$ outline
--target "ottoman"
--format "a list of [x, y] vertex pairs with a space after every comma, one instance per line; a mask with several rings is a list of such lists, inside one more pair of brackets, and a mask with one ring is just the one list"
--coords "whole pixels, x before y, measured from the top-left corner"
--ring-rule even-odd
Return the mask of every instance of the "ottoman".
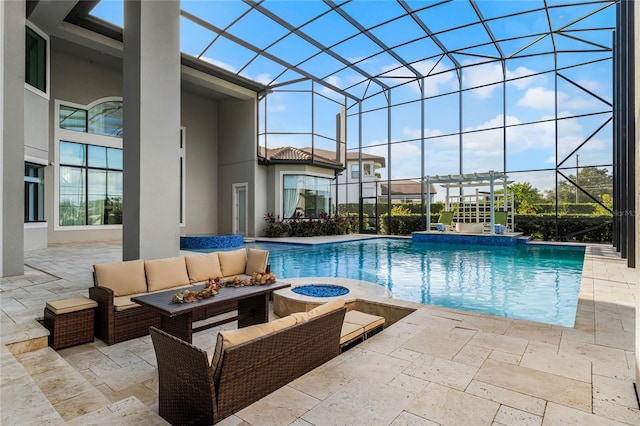
[[77, 345], [94, 341], [94, 327], [95, 309], [98, 305], [96, 301], [82, 296], [73, 298], [55, 301], [47, 303], [44, 312], [44, 325], [50, 331], [49, 340], [49, 346], [56, 350], [71, 346]]

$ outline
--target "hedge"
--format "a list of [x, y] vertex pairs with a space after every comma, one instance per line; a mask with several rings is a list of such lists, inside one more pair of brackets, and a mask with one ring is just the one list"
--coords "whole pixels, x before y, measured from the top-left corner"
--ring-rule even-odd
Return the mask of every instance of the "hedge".
[[552, 241], [563, 241], [608, 243], [612, 243], [613, 227], [612, 216], [589, 216], [571, 215], [559, 216], [557, 221], [558, 227], [558, 238], [556, 238], [556, 221], [555, 216], [525, 215], [515, 215], [515, 230], [531, 237], [535, 240]]
[[[607, 216], [566, 215], [558, 217], [558, 238], [556, 238], [556, 215], [515, 215], [515, 232], [521, 232], [527, 236], [531, 236], [534, 240], [608, 243], [612, 243], [612, 218]], [[390, 233], [387, 229], [387, 214], [379, 217], [379, 230], [381, 234], [402, 235], [409, 235], [413, 232], [424, 231], [426, 225], [422, 216], [418, 214], [402, 216], [392, 216]], [[439, 215], [431, 214], [431, 223], [436, 223]]]
[[[558, 206], [558, 211], [559, 215], [597, 215], [598, 204], [594, 203], [563, 203]], [[554, 203], [535, 203], [533, 206], [537, 214], [551, 214], [555, 216], [556, 211]], [[359, 207], [358, 203], [345, 203], [338, 206], [339, 213], [352, 213], [359, 214]], [[408, 210], [413, 214], [421, 214], [421, 203], [393, 203], [393, 205], [398, 205]], [[444, 202], [439, 201], [431, 204], [431, 214], [439, 214], [444, 208]], [[373, 216], [375, 204], [363, 204], [363, 213], [368, 216]], [[379, 216], [387, 212], [388, 203], [384, 202], [377, 203]]]

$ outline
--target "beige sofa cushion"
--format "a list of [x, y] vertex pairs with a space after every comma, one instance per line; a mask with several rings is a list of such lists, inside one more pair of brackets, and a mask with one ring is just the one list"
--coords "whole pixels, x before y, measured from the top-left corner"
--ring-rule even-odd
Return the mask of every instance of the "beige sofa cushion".
[[345, 306], [345, 302], [344, 299], [335, 299], [333, 300], [318, 306], [307, 312], [302, 312], [292, 313], [291, 316], [295, 318], [297, 323], [300, 323], [321, 315], [337, 310]]
[[191, 282], [198, 282], [218, 278], [223, 276], [219, 263], [218, 252], [188, 256], [185, 257], [188, 274]]
[[268, 263], [269, 251], [265, 250], [253, 249], [248, 249], [246, 268], [244, 274], [251, 275], [257, 272], [262, 273], [266, 272], [267, 265]]
[[373, 315], [358, 311], [352, 310], [346, 313], [345, 317], [344, 322], [354, 324], [363, 327], [365, 332], [369, 331], [384, 324], [385, 322], [385, 318], [380, 316]]
[[340, 340], [340, 346], [355, 339], [363, 336], [364, 332], [365, 332], [363, 327], [356, 324], [349, 323], [345, 322], [342, 326]]
[[143, 295], [148, 293], [142, 293], [136, 294], [126, 296], [114, 297], [114, 311], [124, 311], [129, 309], [141, 307], [142, 306], [131, 301], [132, 297]]
[[265, 323], [237, 329], [220, 331], [220, 333], [223, 337], [223, 348], [231, 347], [257, 338], [282, 329], [292, 326], [296, 324], [296, 320], [292, 316], [287, 316], [277, 320]]
[[[118, 297], [114, 297], [114, 307], [115, 311], [122, 311], [134, 308], [140, 307], [140, 305], [130, 300], [138, 296], [142, 296], [150, 294], [159, 292], [166, 291], [166, 289], [159, 290], [134, 294]], [[179, 286], [172, 288], [177, 292], [182, 289], [188, 288], [193, 290], [194, 285], [190, 284], [186, 284], [188, 285]]]
[[220, 331], [218, 335], [215, 351], [211, 361], [211, 365], [214, 372], [214, 383], [218, 386], [222, 369], [222, 361], [224, 354], [224, 350], [228, 348], [266, 335], [278, 331], [296, 324], [296, 320], [291, 316], [287, 316], [271, 322], [254, 325], [234, 330], [228, 330]]
[[83, 296], [48, 302], [46, 304], [46, 308], [56, 315], [60, 315], [84, 310], [87, 309], [95, 308], [99, 305], [97, 302], [93, 300]]
[[245, 273], [247, 258], [246, 249], [243, 248], [239, 250], [218, 252], [218, 256], [221, 270], [224, 277], [229, 277]]
[[145, 260], [144, 264], [147, 280], [147, 287], [148, 291], [155, 291], [179, 286], [189, 284], [189, 278], [186, 267], [184, 256], [150, 260]]
[[114, 296], [124, 296], [148, 291], [147, 290], [147, 284], [145, 278], [145, 265], [143, 260], [128, 261], [98, 264], [94, 265], [95, 276], [97, 285], [110, 288], [114, 292]]

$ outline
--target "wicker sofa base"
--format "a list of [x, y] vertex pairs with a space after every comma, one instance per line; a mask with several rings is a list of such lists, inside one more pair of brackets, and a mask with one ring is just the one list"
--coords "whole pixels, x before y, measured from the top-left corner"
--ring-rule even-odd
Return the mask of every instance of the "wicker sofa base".
[[[90, 298], [98, 302], [98, 307], [96, 311], [95, 330], [95, 336], [109, 345], [148, 335], [150, 326], [160, 327], [161, 315], [156, 311], [144, 306], [137, 307], [120, 311], [116, 311], [113, 305], [113, 295], [109, 288], [94, 286], [89, 289]], [[237, 302], [215, 305], [205, 309], [194, 311], [193, 316], [193, 321], [200, 321], [218, 315], [237, 310]]]
[[158, 364], [159, 396], [158, 412], [161, 416], [172, 424], [214, 424], [233, 414], [340, 354], [339, 339], [346, 309], [342, 308], [309, 320], [226, 349], [220, 360], [220, 374], [217, 384], [213, 378], [215, 366], [209, 365], [207, 353], [195, 346], [154, 328], [151, 334]]
[[49, 340], [49, 346], [56, 350], [85, 343], [93, 342], [94, 338], [94, 324], [95, 308], [86, 309], [78, 311], [62, 314], [56, 314], [45, 307], [44, 314], [44, 323], [46, 328], [50, 331]]

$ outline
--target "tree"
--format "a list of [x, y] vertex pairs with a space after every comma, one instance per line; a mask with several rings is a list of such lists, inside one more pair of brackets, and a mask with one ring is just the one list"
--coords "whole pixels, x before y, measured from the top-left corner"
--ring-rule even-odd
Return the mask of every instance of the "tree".
[[508, 186], [508, 191], [513, 193], [516, 213], [525, 214], [534, 214], [535, 212], [534, 205], [542, 200], [542, 197], [538, 189], [532, 186], [530, 182], [524, 182], [522, 183], [515, 183]]
[[[592, 203], [593, 199], [580, 190], [572, 183], [576, 183], [583, 189], [598, 200], [602, 200], [603, 194], [611, 194], [612, 191], [613, 179], [606, 168], [600, 169], [596, 167], [584, 167], [578, 171], [577, 180], [575, 175], [568, 175], [569, 181], [563, 180], [559, 181], [557, 186], [559, 203]], [[556, 195], [552, 190], [545, 195], [553, 197]]]

